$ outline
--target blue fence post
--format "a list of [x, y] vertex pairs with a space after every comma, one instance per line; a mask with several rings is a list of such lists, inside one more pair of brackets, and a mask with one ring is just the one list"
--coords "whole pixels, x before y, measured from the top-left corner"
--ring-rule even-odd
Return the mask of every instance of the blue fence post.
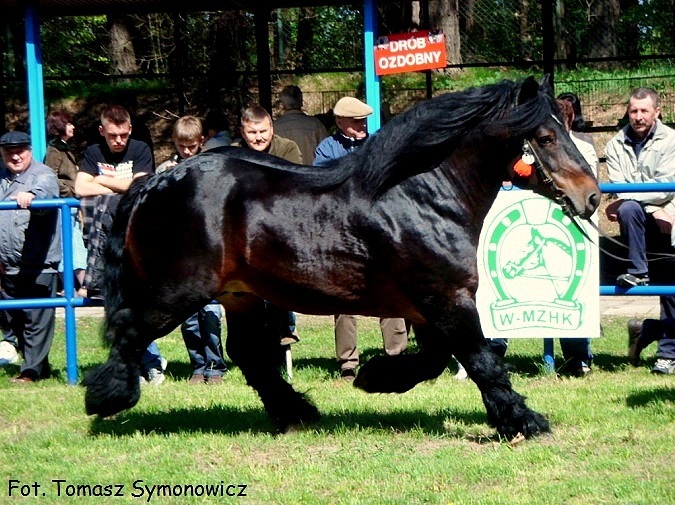
[[373, 113], [367, 119], [367, 125], [369, 133], [372, 134], [379, 130], [381, 123], [381, 104], [380, 81], [375, 71], [374, 50], [374, 41], [377, 28], [377, 11], [376, 0], [364, 0], [364, 57], [366, 100], [369, 105], [373, 108]]
[[544, 363], [545, 369], [547, 373], [553, 373], [555, 370], [554, 342], [552, 338], [543, 338], [544, 350]]
[[76, 326], [75, 309], [72, 303], [75, 296], [74, 283], [73, 252], [72, 213], [70, 207], [66, 202], [61, 207], [63, 262], [63, 283], [65, 298], [65, 328], [67, 379], [69, 384], [73, 385], [77, 383], [78, 375]]

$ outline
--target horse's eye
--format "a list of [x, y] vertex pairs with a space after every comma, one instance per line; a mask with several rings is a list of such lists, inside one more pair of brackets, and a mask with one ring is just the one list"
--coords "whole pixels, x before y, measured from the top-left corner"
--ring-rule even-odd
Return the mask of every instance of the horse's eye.
[[548, 136], [544, 136], [537, 138], [537, 142], [539, 145], [544, 146], [550, 144], [554, 141], [554, 137], [550, 135], [546, 135]]

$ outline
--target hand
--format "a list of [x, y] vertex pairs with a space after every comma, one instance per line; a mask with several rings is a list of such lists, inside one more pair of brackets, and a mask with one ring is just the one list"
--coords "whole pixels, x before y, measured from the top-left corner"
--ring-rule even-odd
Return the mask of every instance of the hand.
[[25, 209], [29, 207], [32, 201], [35, 197], [34, 193], [26, 192], [18, 192], [17, 194], [10, 197], [11, 200], [16, 200], [20, 208]]
[[670, 234], [675, 218], [669, 215], [668, 213], [661, 209], [655, 211], [652, 215], [658, 227], [660, 232], [664, 234]]
[[618, 219], [618, 209], [620, 205], [625, 201], [621, 199], [618, 199], [608, 205], [605, 211], [607, 217], [609, 221], [616, 222]]

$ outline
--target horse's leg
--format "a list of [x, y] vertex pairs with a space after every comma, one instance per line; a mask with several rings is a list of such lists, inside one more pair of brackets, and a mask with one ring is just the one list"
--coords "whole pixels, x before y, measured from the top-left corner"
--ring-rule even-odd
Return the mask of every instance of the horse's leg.
[[510, 439], [519, 434], [529, 437], [542, 433], [550, 431], [547, 420], [540, 414], [528, 408], [525, 403], [525, 398], [513, 390], [508, 373], [501, 358], [494, 353], [478, 328], [472, 330], [471, 337], [464, 339], [455, 351], [455, 355], [460, 363], [465, 367], [468, 375], [476, 384], [481, 392], [490, 425], [496, 428], [499, 434]]
[[356, 379], [354, 385], [367, 392], [392, 393], [402, 393], [411, 389], [421, 382], [436, 378], [443, 372], [451, 359], [452, 353], [447, 340], [443, 338], [440, 332], [428, 326], [422, 326], [414, 325], [414, 331], [420, 350], [416, 353], [393, 355], [377, 355], [368, 360], [360, 369]]
[[258, 393], [266, 411], [281, 432], [286, 432], [292, 425], [303, 425], [317, 421], [320, 417], [317, 409], [301, 394], [295, 391], [290, 384], [283, 379], [280, 372], [279, 361], [280, 345], [278, 333], [265, 326], [264, 301], [250, 294], [241, 295], [227, 295], [219, 300], [226, 307], [227, 335], [226, 349], [229, 356], [240, 368], [249, 385]]
[[478, 314], [472, 298], [458, 299], [450, 311], [437, 313], [437, 326], [415, 326], [415, 333], [422, 349], [417, 354], [393, 356], [377, 356], [368, 361], [360, 370], [354, 384], [368, 392], [405, 392], [420, 382], [437, 377], [446, 367], [452, 354], [454, 354], [481, 391], [482, 398], [487, 411], [488, 421], [502, 435], [510, 439], [520, 433], [527, 437], [550, 431], [546, 418], [526, 407], [524, 397], [513, 390], [507, 371], [502, 361], [489, 347], [480, 327]]
[[140, 384], [141, 360], [143, 353], [152, 340], [142, 337], [136, 317], [131, 309], [121, 309], [107, 319], [107, 333], [112, 341], [112, 347], [107, 361], [87, 374], [84, 380], [86, 388], [85, 401], [86, 411], [88, 415], [97, 414], [102, 417], [107, 417], [134, 406], [140, 398]]

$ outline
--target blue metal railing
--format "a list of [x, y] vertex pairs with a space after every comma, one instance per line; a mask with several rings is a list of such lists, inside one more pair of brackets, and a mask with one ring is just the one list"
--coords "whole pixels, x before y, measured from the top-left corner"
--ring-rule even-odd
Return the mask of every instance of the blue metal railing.
[[[78, 376], [77, 355], [77, 337], [76, 333], [75, 308], [85, 306], [100, 306], [102, 301], [75, 297], [73, 263], [72, 233], [71, 208], [78, 208], [80, 204], [79, 200], [72, 198], [34, 200], [31, 204], [30, 209], [60, 208], [63, 255], [63, 280], [64, 296], [52, 298], [0, 300], [0, 310], [38, 308], [65, 307], [66, 358], [67, 378], [69, 384], [73, 385], [77, 383]], [[14, 210], [18, 208], [17, 203], [12, 201], [0, 201], [0, 210]]]
[[[628, 288], [612, 285], [600, 285], [598, 294], [606, 296], [619, 295], [646, 296], [675, 295], [675, 286], [660, 285], [639, 286]], [[624, 193], [647, 192], [671, 192], [675, 193], [675, 182], [666, 182], [664, 183], [602, 183], [598, 185], [603, 193]]]

